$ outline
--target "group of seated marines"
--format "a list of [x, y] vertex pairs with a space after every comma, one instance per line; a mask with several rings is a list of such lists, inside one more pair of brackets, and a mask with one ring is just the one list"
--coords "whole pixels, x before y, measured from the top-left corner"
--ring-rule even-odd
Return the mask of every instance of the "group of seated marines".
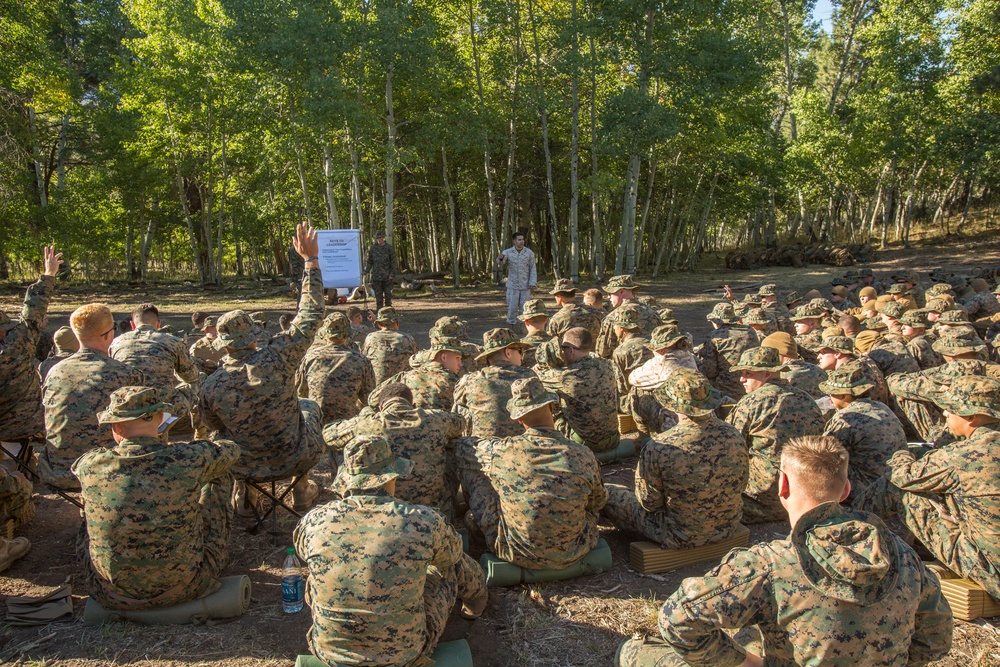
[[[202, 322], [206, 335], [190, 345], [161, 329], [156, 307], [146, 304], [132, 312], [132, 330], [117, 337], [110, 308], [92, 303], [73, 311], [69, 325], [77, 348], [40, 373], [33, 360], [61, 257], [46, 247], [44, 274], [28, 290], [21, 318], [0, 317], [0, 441], [25, 445], [44, 432], [35, 468], [38, 481], [65, 492], [79, 492], [85, 508], [78, 549], [90, 596], [107, 609], [139, 610], [165, 607], [212, 594], [226, 566], [233, 516], [256, 512], [260, 500], [249, 483], [294, 480], [292, 508], [305, 513], [321, 493], [308, 472], [328, 453], [336, 468], [329, 501], [307, 512], [294, 531], [295, 550], [308, 566], [307, 601], [313, 613], [310, 651], [327, 665], [428, 665], [454, 605], [473, 620], [489, 605], [484, 571], [464, 550], [459, 530], [467, 530], [494, 555], [525, 570], [558, 570], [577, 563], [598, 545], [600, 520], [674, 550], [726, 541], [743, 524], [789, 521], [789, 538], [733, 551], [705, 577], [687, 579], [660, 608], [660, 636], [625, 640], [615, 659], [618, 665], [857, 664], [925, 664], [949, 652], [953, 620], [937, 579], [907, 543], [915, 541], [942, 564], [1000, 599], [1000, 371], [979, 333], [992, 340], [995, 293], [983, 288], [965, 296], [981, 317], [972, 322], [953, 289], [961, 277], [937, 273], [924, 307], [919, 276], [905, 275], [885, 291], [863, 271], [836, 281], [831, 296], [846, 307], [854, 289], [876, 310], [862, 319], [819, 295], [805, 303], [793, 292], [783, 302], [772, 284], [738, 302], [732, 292], [707, 315], [714, 329], [696, 349], [671, 312], [639, 298], [630, 275], [608, 281], [611, 313], [594, 300], [578, 305], [572, 282], [557, 280], [553, 315], [539, 298], [524, 304], [525, 336], [505, 328], [486, 331], [482, 347], [468, 341], [464, 321], [444, 316], [430, 329], [430, 349], [420, 350], [391, 307], [379, 310], [372, 331], [358, 312], [325, 314], [315, 231], [301, 224], [292, 245], [305, 262], [298, 313], [276, 334], [240, 309]], [[599, 458], [619, 447], [619, 416], [632, 417], [642, 440], [633, 488], [602, 483]], [[32, 483], [21, 473], [0, 466], [0, 519], [10, 532], [33, 516]], [[761, 629], [764, 657], [750, 654], [722, 630], [753, 625]], [[24, 537], [3, 539], [0, 570], [30, 549]], [[193, 428], [193, 443], [170, 433]]]

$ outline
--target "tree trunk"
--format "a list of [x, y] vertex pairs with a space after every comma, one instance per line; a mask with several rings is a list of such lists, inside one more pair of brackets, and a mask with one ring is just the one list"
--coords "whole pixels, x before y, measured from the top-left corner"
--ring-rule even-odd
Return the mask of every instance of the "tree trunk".
[[535, 56], [537, 93], [542, 133], [543, 150], [546, 168], [546, 178], [548, 209], [550, 220], [548, 227], [550, 233], [553, 277], [557, 280], [560, 276], [558, 245], [558, 239], [556, 235], [557, 219], [554, 197], [554, 190], [551, 155], [548, 134], [548, 122], [547, 109], [542, 78], [540, 49], [536, 22], [533, 9], [533, 0], [528, 0], [528, 9], [531, 26]]
[[575, 284], [579, 284], [579, 251], [578, 206], [579, 190], [578, 181], [579, 143], [579, 102], [577, 69], [578, 57], [577, 12], [577, 0], [571, 0], [571, 27], [572, 33], [571, 46], [573, 57], [573, 70], [571, 82], [571, 137], [570, 160], [570, 193], [569, 216], [569, 239], [570, 247], [569, 266], [570, 278]]
[[594, 183], [591, 190], [592, 238], [592, 273], [595, 280], [602, 283], [604, 276], [604, 260], [605, 242], [601, 229], [600, 197], [596, 184], [598, 173], [596, 130], [596, 74], [597, 68], [593, 32], [591, 29], [588, 39], [590, 49], [591, 69], [590, 119], [591, 172]]
[[387, 133], [387, 148], [385, 174], [385, 231], [387, 239], [393, 240], [393, 212], [395, 189], [396, 137], [397, 129], [394, 113], [393, 96], [393, 87], [394, 65], [390, 64], [386, 73], [385, 94]]
[[857, 0], [857, 4], [854, 12], [851, 17], [850, 25], [844, 43], [837, 74], [834, 82], [827, 110], [828, 114], [833, 114], [838, 96], [846, 74], [854, 44], [855, 33], [861, 22], [868, 7], [868, 0]]
[[301, 192], [303, 199], [303, 209], [306, 222], [311, 226], [312, 222], [307, 181], [301, 154], [301, 150], [297, 140], [295, 149], [296, 155], [297, 169]]
[[[485, 115], [486, 107], [482, 80], [480, 58], [478, 50], [472, 0], [468, 3], [469, 17], [469, 27], [479, 102], [477, 113], [482, 124], [483, 140], [484, 169], [488, 195], [487, 204], [487, 223], [490, 245], [488, 255], [494, 257], [500, 253], [497, 236], [497, 206], [491, 162], [489, 135]], [[493, 266], [493, 274], [494, 282], [500, 282], [500, 268], [495, 262], [491, 262]]]
[[148, 280], [148, 264], [156, 229], [156, 224], [159, 208], [159, 203], [158, 199], [154, 198], [151, 203], [151, 208], [146, 230], [141, 245], [139, 259], [139, 268], [140, 278], [144, 281]]
[[43, 172], [42, 157], [42, 152], [39, 139], [39, 135], [34, 107], [28, 104], [29, 128], [31, 136], [33, 165], [35, 173], [38, 192], [39, 204], [42, 208], [46, 208], [48, 204], [47, 190], [45, 177]]
[[452, 258], [452, 264], [453, 284], [456, 289], [460, 287], [459, 256], [459, 244], [458, 240], [459, 232], [456, 219], [455, 204], [449, 180], [446, 148], [442, 144], [442, 173], [448, 209], [450, 226], [450, 234]]
[[64, 196], [65, 177], [66, 173], [65, 165], [67, 137], [69, 128], [69, 114], [64, 112], [58, 140], [57, 159], [57, 199], [61, 202]]
[[897, 155], [894, 153], [891, 160], [889, 172], [888, 184], [886, 188], [886, 199], [883, 214], [883, 220], [880, 244], [880, 249], [885, 249], [887, 245], [888, 231], [893, 212], [894, 194], [896, 183]]
[[650, 213], [655, 181], [655, 175], [657, 167], [652, 150], [650, 150], [649, 163], [649, 168], [646, 197], [644, 202], [640, 226], [637, 234], [632, 240], [632, 245], [631, 253], [634, 260], [632, 268], [634, 273], [641, 264], [642, 248]]
[[332, 150], [329, 144], [324, 141], [324, 167], [325, 189], [327, 205], [328, 228], [333, 229], [339, 229], [341, 227], [335, 201], [332, 178], [333, 166], [333, 159]]

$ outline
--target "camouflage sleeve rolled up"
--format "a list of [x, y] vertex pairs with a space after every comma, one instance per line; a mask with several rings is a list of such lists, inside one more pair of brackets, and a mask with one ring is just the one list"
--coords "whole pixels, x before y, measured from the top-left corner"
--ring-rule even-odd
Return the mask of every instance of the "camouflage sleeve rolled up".
[[289, 365], [297, 367], [312, 343], [324, 315], [325, 305], [320, 268], [306, 268], [302, 280], [302, 287], [298, 310], [290, 328], [273, 336], [268, 347]]
[[41, 433], [44, 426], [41, 399], [40, 381], [35, 367], [35, 350], [41, 335], [40, 327], [47, 311], [48, 304], [55, 287], [55, 281], [53, 277], [43, 275], [26, 290], [20, 322], [0, 341], [0, 439], [15, 440]]

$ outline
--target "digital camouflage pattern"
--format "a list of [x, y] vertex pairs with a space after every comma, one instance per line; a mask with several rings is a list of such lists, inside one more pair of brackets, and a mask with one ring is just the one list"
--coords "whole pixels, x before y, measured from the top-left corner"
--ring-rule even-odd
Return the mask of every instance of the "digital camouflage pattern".
[[[923, 545], [950, 570], [981, 585], [995, 598], [1000, 598], [1000, 466], [1000, 426], [991, 424], [976, 429], [970, 437], [941, 447], [899, 451], [888, 461], [889, 473], [855, 500], [854, 506], [886, 516], [896, 512]], [[977, 378], [962, 381], [968, 387], [991, 381]], [[970, 395], [967, 400], [978, 400]]]
[[741, 434], [749, 450], [749, 476], [744, 495], [743, 523], [763, 523], [786, 520], [787, 516], [779, 501], [777, 485], [781, 446], [791, 438], [822, 434], [824, 423], [822, 415], [814, 400], [807, 394], [773, 378], [763, 386], [740, 399], [727, 419]]
[[78, 489], [78, 481], [71, 472], [71, 466], [81, 456], [92, 450], [104, 447], [111, 438], [109, 427], [98, 425], [97, 413], [107, 405], [112, 392], [124, 386], [143, 386], [145, 382], [142, 373], [96, 350], [83, 348], [52, 368], [42, 389], [46, 431], [46, 444], [39, 456], [38, 466], [42, 481], [62, 489], [73, 490]]
[[517, 436], [493, 439], [462, 438], [456, 448], [460, 481], [477, 524], [484, 532], [489, 549], [499, 557], [521, 567], [532, 569], [561, 569], [578, 561], [596, 546], [599, 538], [597, 520], [608, 496], [602, 483], [599, 464], [590, 449], [568, 439], [556, 429], [532, 428]]
[[198, 403], [199, 370], [195, 366], [183, 341], [178, 337], [158, 331], [152, 325], [144, 324], [115, 338], [109, 351], [111, 357], [142, 373], [145, 379], [145, 385], [155, 387], [164, 401], [173, 404], [173, 414], [180, 416], [188, 415]]
[[368, 335], [375, 332], [377, 329], [367, 322], [363, 321], [357, 326], [352, 326], [349, 335], [349, 342], [355, 346], [360, 351], [363, 347]]
[[241, 448], [241, 457], [232, 470], [235, 476], [264, 480], [279, 479], [308, 471], [323, 452], [319, 404], [307, 399], [299, 400], [295, 378], [298, 367], [310, 346], [323, 317], [325, 307], [320, 269], [307, 267], [303, 276], [299, 308], [289, 330], [274, 335], [267, 346], [257, 349], [236, 349], [227, 355], [221, 366], [203, 385], [202, 409], [204, 422], [213, 433], [212, 439], [234, 440]]
[[[936, 576], [924, 568], [915, 552], [873, 515], [846, 510], [833, 502], [817, 506], [801, 517], [790, 538], [731, 551], [720, 565], [703, 577], [688, 578], [664, 604], [659, 615], [660, 632], [665, 642], [629, 642], [623, 647], [621, 665], [631, 667], [642, 665], [709, 667], [741, 664], [746, 653], [723, 629], [759, 626], [767, 665], [777, 667], [808, 665], [923, 665], [943, 657], [951, 647], [953, 619]], [[642, 654], [648, 662], [635, 661]]]
[[835, 413], [826, 424], [823, 434], [837, 439], [849, 453], [848, 477], [852, 487], [852, 497], [862, 492], [869, 485], [884, 474], [887, 462], [894, 453], [906, 447], [907, 440], [902, 423], [891, 410], [883, 404], [866, 398], [858, 398]]
[[597, 342], [601, 334], [602, 324], [605, 317], [604, 311], [589, 306], [572, 303], [563, 306], [551, 316], [547, 324], [546, 331], [551, 336], [560, 338], [567, 331], [572, 328], [579, 327], [586, 328]]
[[536, 348], [540, 345], [552, 340], [552, 336], [544, 332], [532, 332], [521, 338], [521, 342], [530, 346], [529, 348], [522, 351], [522, 367], [531, 368], [536, 364]]
[[124, 441], [108, 449], [95, 449], [83, 455], [73, 466], [72, 472], [80, 480], [85, 520], [78, 549], [84, 563], [89, 592], [104, 608], [136, 610], [169, 606], [208, 595], [218, 589], [218, 580], [228, 561], [227, 545], [231, 526], [230, 498], [232, 491], [231, 467], [241, 454], [235, 442], [223, 440], [165, 444], [158, 438], [141, 437]]
[[199, 370], [209, 376], [218, 368], [220, 363], [226, 354], [224, 349], [221, 349], [215, 345], [215, 339], [210, 339], [206, 336], [200, 338], [190, 345], [189, 351], [189, 355], [192, 361]]
[[710, 414], [703, 417], [680, 417], [677, 425], [666, 432], [654, 435], [641, 452], [635, 475], [634, 493], [624, 486], [608, 485], [609, 498], [603, 514], [618, 528], [637, 532], [666, 548], [681, 549], [717, 542], [730, 537], [738, 527], [742, 514], [742, 494], [748, 479], [748, 455], [744, 440], [734, 427]]
[[804, 334], [795, 336], [794, 339], [798, 347], [799, 353], [802, 359], [809, 363], [815, 364], [817, 361], [817, 352], [823, 347], [822, 330], [818, 327]]
[[356, 417], [326, 426], [324, 430], [324, 440], [336, 452], [341, 453], [357, 434], [380, 436], [386, 439], [394, 455], [412, 461], [413, 469], [409, 477], [396, 479], [395, 496], [403, 501], [433, 507], [450, 521], [453, 513], [457, 482], [454, 468], [453, 451], [455, 440], [464, 434], [465, 422], [461, 416], [444, 410], [418, 408], [399, 397], [388, 400], [381, 410], [366, 406]]
[[901, 337], [885, 336], [880, 340], [867, 352], [866, 356], [877, 365], [882, 372], [883, 377], [887, 378], [895, 374], [917, 372], [921, 370], [918, 362], [910, 353]]
[[384, 245], [373, 243], [369, 250], [365, 267], [365, 272], [371, 282], [388, 280], [390, 276], [394, 276], [398, 274], [398, 266], [395, 252], [392, 245], [387, 241]]
[[40, 382], [36, 367], [35, 351], [41, 334], [41, 324], [46, 315], [49, 302], [55, 287], [55, 278], [43, 275], [26, 290], [20, 320], [12, 320], [5, 314], [0, 315], [4, 321], [0, 327], [0, 333], [6, 332], [0, 343], [0, 440], [13, 441], [27, 438], [43, 432], [45, 425], [42, 407]]
[[33, 486], [23, 475], [11, 473], [7, 469], [0, 467], [0, 538], [6, 537], [19, 527], [31, 521], [35, 513], [35, 509], [31, 501]]
[[[648, 347], [650, 340], [648, 336], [639, 334], [634, 331], [630, 331], [624, 336], [615, 349], [611, 359], [617, 386], [618, 395], [621, 399], [628, 395], [631, 389], [631, 385], [628, 379], [632, 372], [653, 358], [653, 353]], [[624, 404], [619, 404], [619, 410], [625, 413], [626, 409]]]
[[493, 362], [480, 370], [462, 377], [456, 385], [454, 411], [466, 418], [468, 425], [466, 434], [481, 438], [495, 437], [502, 438], [522, 433], [523, 429], [518, 422], [511, 420], [506, 404], [511, 397], [511, 386], [516, 380], [534, 377], [535, 373], [531, 369], [520, 366], [516, 366], [502, 359]]
[[906, 343], [906, 348], [909, 353], [917, 362], [921, 370], [925, 370], [943, 364], [944, 360], [941, 355], [934, 351], [932, 346], [933, 341], [925, 335], [920, 335], [909, 339]]
[[368, 358], [374, 371], [376, 385], [382, 383], [385, 379], [408, 369], [410, 357], [418, 352], [418, 346], [415, 340], [411, 335], [393, 329], [382, 329], [368, 335], [362, 349], [362, 354]]
[[616, 320], [615, 316], [616, 312], [622, 309], [628, 309], [637, 311], [639, 328], [644, 332], [650, 332], [663, 323], [656, 309], [648, 305], [637, 301], [633, 300], [621, 304], [606, 317], [602, 320], [601, 329], [598, 336], [595, 340], [595, 353], [604, 358], [610, 358], [619, 344], [614, 325]]
[[414, 398], [413, 403], [415, 407], [427, 409], [450, 410], [454, 404], [455, 387], [459, 377], [447, 369], [439, 362], [431, 358], [434, 353], [430, 351], [420, 351], [410, 359], [411, 369], [392, 376], [383, 381], [368, 397], [367, 404], [372, 407], [377, 407], [380, 397], [382, 388], [391, 383], [401, 383], [410, 388]]
[[538, 371], [538, 376], [547, 390], [558, 395], [560, 401], [556, 417], [556, 426], [564, 435], [596, 452], [608, 450], [618, 446], [620, 439], [618, 430], [616, 374], [611, 362], [591, 354], [566, 367], [548, 368]]
[[827, 380], [827, 372], [815, 365], [796, 358], [785, 363], [786, 369], [780, 373], [780, 378], [791, 386], [805, 392], [815, 399], [821, 398], [826, 395], [819, 389], [819, 384]]
[[728, 324], [710, 332], [704, 342], [697, 348], [696, 353], [700, 370], [721, 393], [737, 400], [745, 394], [738, 372], [731, 372], [731, 367], [737, 364], [743, 352], [759, 345], [760, 339], [755, 331], [749, 327], [737, 324]]
[[295, 378], [299, 397], [313, 400], [319, 405], [322, 415], [322, 424], [326, 424], [355, 416], [366, 403], [368, 396], [375, 388], [375, 376], [371, 362], [351, 345], [331, 340], [318, 340], [309, 348], [298, 367]]
[[436, 510], [396, 499], [383, 490], [361, 491], [313, 509], [298, 523], [293, 538], [297, 553], [307, 564], [310, 573], [306, 583], [306, 600], [312, 611], [313, 624], [308, 637], [311, 652], [327, 664], [349, 665], [426, 667], [433, 664], [431, 657], [457, 599], [470, 600], [487, 596], [483, 572], [476, 561], [462, 551], [462, 539]]

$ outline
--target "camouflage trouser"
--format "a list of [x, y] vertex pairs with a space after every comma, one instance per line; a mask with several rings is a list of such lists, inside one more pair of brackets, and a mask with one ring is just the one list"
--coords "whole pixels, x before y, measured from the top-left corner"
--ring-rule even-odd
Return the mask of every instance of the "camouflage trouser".
[[852, 504], [852, 508], [874, 513], [885, 519], [897, 513], [906, 526], [927, 549], [950, 570], [983, 586], [993, 598], [1000, 599], [1000, 567], [989, 560], [988, 556], [975, 542], [964, 535], [958, 522], [947, 513], [946, 507], [937, 495], [902, 491], [892, 484], [887, 474], [869, 486]]
[[661, 405], [650, 391], [633, 387], [626, 398], [626, 407], [642, 433], [650, 435], [665, 432], [678, 423], [677, 414], [665, 408]]
[[492, 441], [482, 440], [472, 437], [466, 437], [458, 440], [455, 447], [456, 465], [459, 480], [463, 489], [466, 500], [477, 524], [483, 532], [490, 550], [495, 550], [500, 520], [500, 505], [497, 493], [485, 472], [489, 468], [492, 458]]
[[384, 307], [388, 307], [392, 305], [392, 282], [387, 279], [372, 279], [371, 286], [375, 294], [376, 304], [377, 311]]
[[10, 537], [15, 529], [31, 521], [34, 515], [34, 506], [31, 502], [32, 483], [20, 475], [9, 474], [5, 469], [0, 469], [0, 537]]
[[105, 579], [96, 569], [91, 559], [86, 521], [81, 526], [77, 544], [77, 554], [83, 565], [87, 587], [92, 597], [106, 609], [140, 610], [166, 607], [201, 598], [216, 592], [220, 587], [218, 579], [228, 563], [228, 543], [231, 531], [233, 510], [230, 501], [233, 485], [233, 476], [228, 473], [222, 477], [202, 487], [200, 500], [203, 535], [203, 550], [201, 554], [190, 554], [192, 560], [200, 560], [200, 565], [190, 579], [151, 599], [133, 599], [131, 594]]
[[702, 536], [692, 539], [684, 536], [672, 526], [671, 516], [664, 512], [653, 513], [644, 509], [633, 492], [624, 486], [615, 484], [605, 484], [609, 499], [602, 511], [604, 516], [616, 527], [621, 530], [637, 533], [667, 549], [682, 549], [700, 546], [725, 539], [731, 536], [739, 524], [735, 524], [730, 528], [708, 538]]
[[658, 637], [644, 637], [640, 639], [628, 639], [619, 647], [615, 662], [615, 667], [688, 667], [688, 663], [681, 658], [672, 647]]
[[456, 601], [471, 601], [488, 595], [483, 570], [475, 560], [466, 553], [462, 553], [461, 558], [453, 567], [443, 572], [433, 567], [429, 568], [424, 589], [424, 607], [426, 622], [425, 644], [419, 657], [411, 665], [429, 664], [425, 661], [431, 657], [442, 635], [449, 617]]
[[596, 453], [612, 450], [620, 444], [620, 436], [617, 432], [601, 441], [597, 442], [587, 440], [573, 429], [569, 422], [562, 416], [555, 418], [555, 427], [567, 437], [577, 443], [587, 447]]

